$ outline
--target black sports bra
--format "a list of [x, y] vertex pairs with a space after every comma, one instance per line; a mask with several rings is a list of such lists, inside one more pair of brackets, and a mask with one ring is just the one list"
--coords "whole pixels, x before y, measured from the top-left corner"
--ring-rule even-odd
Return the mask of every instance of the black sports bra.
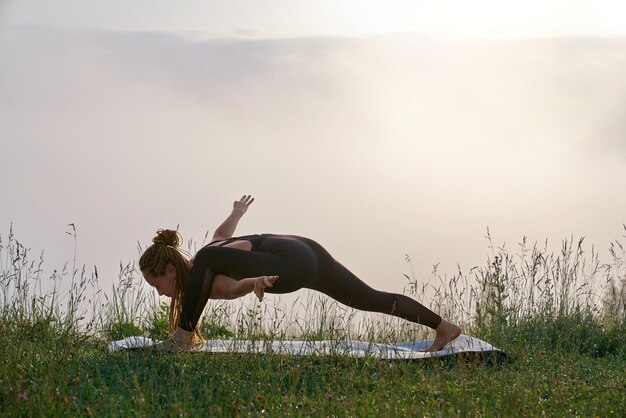
[[[252, 246], [251, 250], [257, 252], [266, 234], [254, 234], [252, 235], [246, 235], [237, 237], [233, 237], [225, 240], [216, 246], [220, 247], [238, 240], [246, 240], [251, 242]], [[208, 246], [215, 243], [221, 240], [216, 240], [206, 245]]]

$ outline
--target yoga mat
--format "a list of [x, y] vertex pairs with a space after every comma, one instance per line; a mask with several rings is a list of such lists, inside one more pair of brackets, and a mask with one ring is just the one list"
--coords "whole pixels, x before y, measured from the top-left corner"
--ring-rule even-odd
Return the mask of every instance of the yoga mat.
[[[441, 350], [430, 353], [421, 352], [417, 350], [428, 348], [432, 344], [432, 340], [386, 344], [354, 340], [344, 341], [332, 341], [328, 340], [320, 341], [278, 340], [273, 341], [255, 340], [230, 340], [222, 339], [208, 340], [200, 347], [193, 352], [227, 353], [267, 353], [297, 355], [342, 355], [354, 357], [373, 357], [391, 360], [407, 360], [435, 358], [475, 353], [477, 357], [489, 353], [501, 359], [506, 357], [506, 353], [488, 343], [477, 338], [462, 334], [458, 338], [449, 343]], [[116, 351], [122, 349], [148, 348], [159, 342], [145, 337], [134, 336], [109, 343], [108, 347], [110, 351]]]

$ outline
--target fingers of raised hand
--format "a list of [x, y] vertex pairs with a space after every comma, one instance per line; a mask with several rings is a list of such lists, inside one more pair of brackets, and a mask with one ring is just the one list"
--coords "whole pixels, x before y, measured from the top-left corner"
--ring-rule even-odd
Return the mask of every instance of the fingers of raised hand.
[[252, 195], [243, 195], [239, 201], [235, 203], [242, 203], [246, 205], [246, 206], [251, 204], [254, 200], [255, 199], [250, 196]]

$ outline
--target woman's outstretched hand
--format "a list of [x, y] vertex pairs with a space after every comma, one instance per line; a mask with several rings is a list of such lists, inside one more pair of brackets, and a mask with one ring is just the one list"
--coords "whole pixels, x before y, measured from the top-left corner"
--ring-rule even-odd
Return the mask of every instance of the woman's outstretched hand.
[[268, 287], [272, 287], [273, 283], [280, 277], [277, 275], [273, 276], [261, 276], [257, 278], [254, 283], [254, 292], [258, 299], [262, 302], [264, 295], [264, 289]]
[[248, 207], [254, 200], [255, 199], [250, 196], [252, 195], [244, 195], [239, 201], [235, 201], [233, 204], [233, 212], [237, 213], [241, 216], [246, 213]]

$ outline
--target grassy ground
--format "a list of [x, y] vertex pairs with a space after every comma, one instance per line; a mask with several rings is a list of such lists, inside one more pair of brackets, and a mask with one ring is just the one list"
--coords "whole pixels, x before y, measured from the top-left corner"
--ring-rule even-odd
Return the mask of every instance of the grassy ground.
[[394, 362], [366, 359], [295, 357], [272, 355], [247, 355], [184, 353], [161, 353], [134, 351], [109, 353], [104, 345], [70, 335], [64, 336], [41, 327], [4, 325], [0, 342], [0, 412], [5, 416], [205, 416], [209, 415], [334, 416], [484, 416], [622, 416], [626, 409], [625, 350], [600, 357], [568, 351], [531, 347], [516, 343], [504, 347], [512, 355], [512, 361], [496, 366], [457, 362]]
[[[27, 285], [38, 277], [39, 266], [26, 260], [27, 251], [10, 240], [0, 247], [0, 262], [2, 302], [0, 314], [0, 416], [10, 416], [348, 416], [624, 416], [626, 409], [626, 331], [623, 259], [613, 251], [613, 263], [605, 269], [586, 265], [571, 246], [554, 258], [534, 249], [516, 262], [501, 248], [485, 268], [474, 270], [477, 288], [459, 285], [467, 279], [460, 273], [449, 280], [445, 288], [436, 290], [440, 297], [432, 303], [448, 316], [464, 323], [466, 331], [507, 351], [511, 360], [497, 365], [451, 361], [396, 362], [340, 357], [295, 357], [276, 355], [184, 353], [159, 353], [143, 350], [108, 353], [106, 342], [128, 334], [147, 333], [157, 338], [164, 331], [166, 311], [156, 309], [150, 316], [136, 308], [142, 294], [128, 285], [119, 285], [115, 293], [100, 310], [86, 326], [79, 321], [86, 280], [73, 268], [71, 294], [63, 298], [65, 309], [61, 309], [57, 294], [35, 294], [36, 286]], [[212, 322], [204, 327], [207, 336], [219, 333], [239, 337], [268, 336], [257, 323], [242, 321], [227, 322], [230, 312], [205, 314]], [[314, 324], [303, 338], [344, 338], [343, 327], [331, 322], [323, 327]], [[603, 293], [585, 291], [598, 271], [607, 286]], [[585, 295], [591, 295], [602, 303], [592, 304]], [[120, 275], [132, 273], [132, 268], [123, 267]], [[577, 279], [585, 275], [586, 285]], [[407, 337], [396, 333], [394, 339]], [[380, 334], [371, 336], [380, 342]], [[322, 313], [317, 318], [329, 318]]]

